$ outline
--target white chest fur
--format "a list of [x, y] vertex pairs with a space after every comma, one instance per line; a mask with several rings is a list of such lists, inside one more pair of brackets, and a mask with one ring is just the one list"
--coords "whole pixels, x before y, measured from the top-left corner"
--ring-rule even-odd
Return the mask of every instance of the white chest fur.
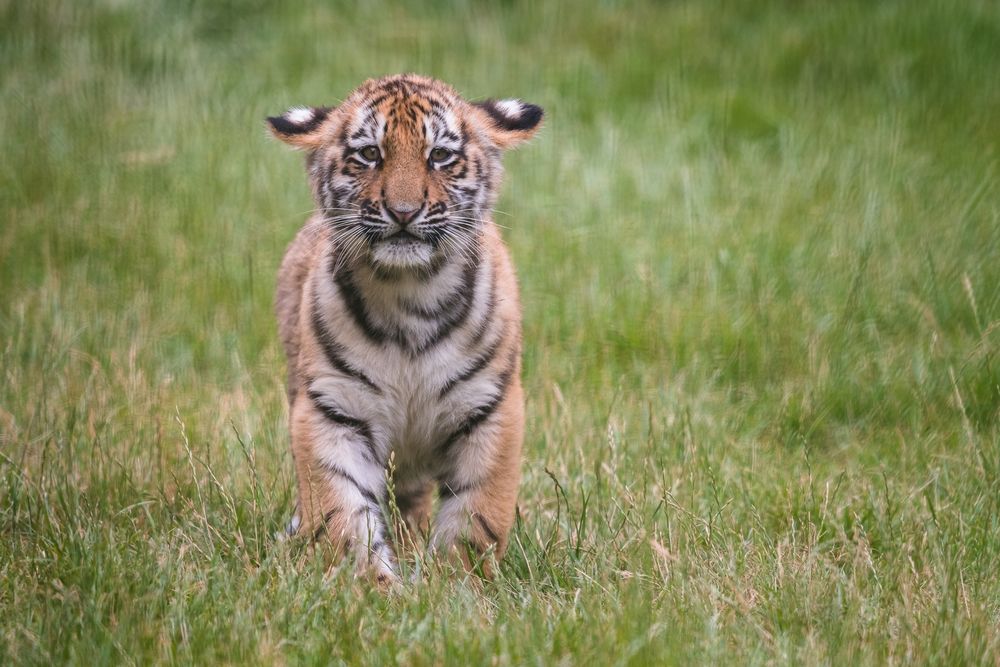
[[312, 310], [310, 323], [323, 327], [329, 340], [316, 339], [317, 349], [308, 368], [302, 369], [312, 395], [352, 420], [362, 423], [378, 460], [386, 462], [391, 451], [398, 471], [406, 477], [435, 476], [446, 462], [439, 460], [441, 446], [471, 412], [495, 399], [500, 390], [496, 373], [482, 371], [488, 353], [505, 333], [503, 324], [496, 316], [496, 270], [488, 256], [470, 265], [458, 262], [442, 267], [431, 276], [387, 279], [362, 268], [350, 271], [317, 270], [310, 278], [303, 305]]

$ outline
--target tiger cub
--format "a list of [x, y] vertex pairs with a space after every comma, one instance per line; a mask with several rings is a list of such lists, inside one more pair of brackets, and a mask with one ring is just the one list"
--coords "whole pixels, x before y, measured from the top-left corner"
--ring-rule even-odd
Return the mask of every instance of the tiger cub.
[[[398, 576], [385, 516], [390, 456], [395, 502], [410, 532], [428, 534], [432, 551], [457, 549], [468, 566], [471, 556], [503, 555], [515, 514], [524, 423], [521, 381], [521, 314], [517, 283], [509, 255], [491, 216], [501, 178], [501, 152], [533, 137], [543, 116], [540, 107], [511, 99], [469, 103], [443, 82], [410, 74], [366, 81], [336, 107], [296, 107], [267, 121], [275, 138], [305, 151], [308, 176], [317, 208], [287, 250], [278, 275], [276, 313], [287, 358], [292, 452], [298, 481], [298, 504], [290, 530], [316, 539], [327, 538], [340, 553], [352, 553], [359, 569], [384, 583]], [[434, 494], [441, 500], [433, 522], [430, 516]]]

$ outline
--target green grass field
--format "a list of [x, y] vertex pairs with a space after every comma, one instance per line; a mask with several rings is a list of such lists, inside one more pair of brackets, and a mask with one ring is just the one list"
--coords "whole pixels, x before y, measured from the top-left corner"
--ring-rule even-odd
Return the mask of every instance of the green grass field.
[[[990, 0], [851, 2], [697, 1], [593, 4], [504, 2], [322, 4], [0, 0], [0, 663], [6, 664], [679, 664], [1000, 664], [1000, 6]], [[367, 77], [413, 70], [447, 80], [469, 97], [517, 96], [545, 107], [547, 124], [535, 142], [510, 155], [498, 219], [515, 257], [523, 290], [528, 424], [519, 524], [497, 580], [479, 585], [434, 564], [398, 594], [382, 596], [297, 542], [275, 542], [293, 502], [281, 355], [271, 309], [274, 276], [283, 249], [312, 207], [300, 158], [265, 134], [263, 118], [295, 104], [332, 104]]]

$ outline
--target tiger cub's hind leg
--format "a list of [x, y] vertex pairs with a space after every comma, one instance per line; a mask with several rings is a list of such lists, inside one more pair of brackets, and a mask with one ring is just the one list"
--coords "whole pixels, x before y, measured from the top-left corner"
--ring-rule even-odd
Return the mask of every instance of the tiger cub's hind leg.
[[298, 532], [316, 541], [327, 540], [338, 557], [347, 554], [353, 555], [359, 572], [373, 575], [377, 582], [388, 584], [398, 579], [382, 515], [382, 505], [385, 499], [385, 480], [383, 467], [371, 454], [369, 443], [360, 442], [362, 435], [349, 425], [329, 418], [336, 411], [319, 398], [302, 393], [293, 405], [292, 438], [299, 491], [298, 514]]

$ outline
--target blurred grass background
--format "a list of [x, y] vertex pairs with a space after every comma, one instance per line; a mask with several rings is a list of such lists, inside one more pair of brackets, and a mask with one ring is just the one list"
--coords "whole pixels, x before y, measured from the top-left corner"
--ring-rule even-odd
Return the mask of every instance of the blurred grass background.
[[[499, 664], [880, 663], [997, 664], [1000, 643], [1000, 262], [1000, 8], [991, 1], [575, 3], [479, 2], [330, 3], [0, 1], [0, 366], [0, 663]], [[511, 155], [498, 218], [515, 257], [523, 290], [528, 424], [520, 523], [498, 580], [479, 589], [455, 576], [431, 572], [400, 595], [384, 598], [338, 569], [330, 573], [300, 545], [272, 541], [292, 503], [281, 357], [270, 307], [280, 254], [312, 206], [299, 157], [266, 138], [262, 118], [296, 104], [332, 104], [367, 77], [412, 70], [449, 81], [468, 97], [517, 96], [546, 108], [546, 127], [534, 143]]]

